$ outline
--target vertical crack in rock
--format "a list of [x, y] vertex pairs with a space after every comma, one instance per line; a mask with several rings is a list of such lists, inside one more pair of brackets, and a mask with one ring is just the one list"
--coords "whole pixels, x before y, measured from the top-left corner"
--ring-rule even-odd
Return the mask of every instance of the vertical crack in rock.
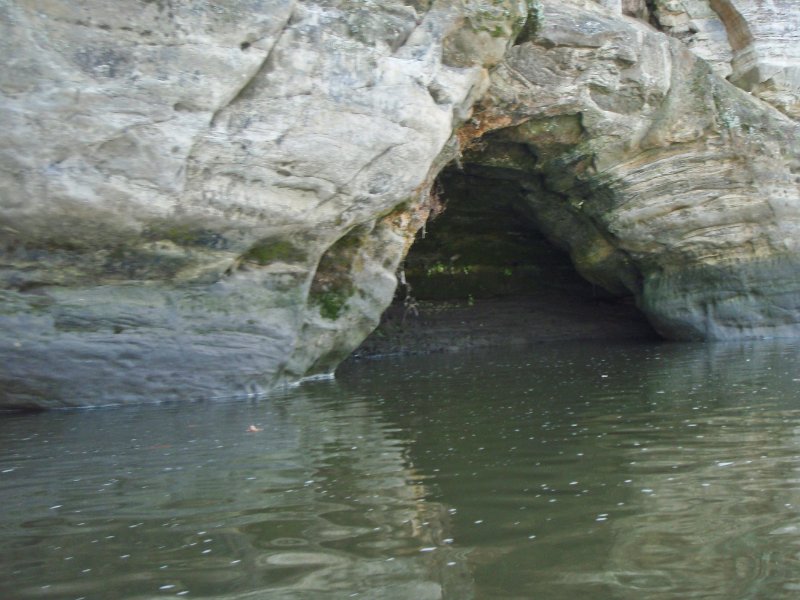
[[[270, 47], [266, 50], [264, 58], [258, 66], [253, 71], [252, 75], [245, 80], [239, 89], [232, 94], [230, 99], [219, 107], [213, 114], [209, 122], [209, 127], [213, 129], [217, 124], [223, 112], [232, 107], [251, 93], [253, 88], [271, 69], [270, 61], [273, 57], [273, 53], [279, 45], [283, 37], [287, 32], [291, 23], [297, 2], [293, 1], [288, 8], [287, 15], [285, 19], [278, 29], [278, 33]], [[245, 42], [247, 45], [242, 49], [248, 49], [258, 42], [254, 42]]]

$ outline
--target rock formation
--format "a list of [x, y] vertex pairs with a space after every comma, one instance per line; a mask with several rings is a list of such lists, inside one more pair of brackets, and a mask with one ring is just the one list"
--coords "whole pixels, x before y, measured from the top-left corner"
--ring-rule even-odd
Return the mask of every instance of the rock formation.
[[788, 0], [529, 1], [489, 0], [232, 0], [224, 2], [57, 0], [43, 4], [8, 1], [0, 6], [0, 42], [6, 62], [0, 73], [0, 249], [0, 365], [0, 404], [10, 407], [46, 407], [215, 398], [257, 393], [283, 382], [329, 373], [372, 329], [394, 293], [397, 267], [437, 201], [430, 191], [438, 172], [454, 158], [475, 175], [518, 182], [538, 228], [569, 252], [582, 275], [616, 293], [633, 293], [655, 326], [667, 337], [701, 339], [800, 333], [800, 280], [798, 274], [798, 91], [800, 87], [800, 7]]
[[479, 147], [468, 160], [495, 169], [496, 176], [521, 178], [542, 229], [570, 252], [580, 273], [610, 290], [632, 292], [656, 328], [667, 337], [682, 339], [719, 339], [797, 334], [800, 293], [796, 231], [800, 214], [797, 173], [800, 157], [798, 124], [769, 105], [725, 81], [681, 43], [637, 21], [618, 19], [587, 4], [578, 14], [577, 3], [544, 3], [540, 28], [516, 44], [493, 73], [491, 87], [472, 120]]

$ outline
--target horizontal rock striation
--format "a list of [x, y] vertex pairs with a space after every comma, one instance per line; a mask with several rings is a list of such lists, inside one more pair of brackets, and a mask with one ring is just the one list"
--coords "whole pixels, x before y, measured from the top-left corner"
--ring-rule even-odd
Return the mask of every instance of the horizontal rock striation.
[[569, 250], [578, 269], [590, 280], [618, 293], [631, 292], [661, 334], [674, 339], [716, 339], [800, 334], [800, 288], [797, 229], [800, 224], [800, 130], [797, 123], [762, 101], [725, 81], [683, 44], [638, 22], [617, 19], [587, 2], [546, 2], [538, 31], [512, 49], [494, 73], [483, 111], [474, 116], [473, 125], [482, 135], [470, 160], [527, 178], [527, 199], [544, 231]]
[[0, 75], [0, 371], [0, 406], [53, 407], [242, 396], [332, 370], [374, 327], [396, 288], [396, 269], [437, 201], [430, 189], [438, 172], [455, 157], [492, 177], [512, 177], [520, 184], [539, 228], [569, 252], [582, 275], [614, 292], [632, 293], [661, 332], [670, 337], [710, 339], [799, 333], [798, 235], [797, 8], [794, 2], [697, 1], [481, 0], [234, 0], [223, 2], [55, 0], [45, 3], [10, 1], [0, 5], [0, 42], [6, 61]]

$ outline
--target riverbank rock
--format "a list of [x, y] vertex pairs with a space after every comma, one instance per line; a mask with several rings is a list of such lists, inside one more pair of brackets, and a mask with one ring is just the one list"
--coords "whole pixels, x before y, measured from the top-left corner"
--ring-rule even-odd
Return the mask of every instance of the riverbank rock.
[[617, 19], [587, 2], [544, 2], [540, 28], [512, 48], [493, 74], [491, 88], [471, 123], [479, 135], [465, 161], [476, 164], [487, 177], [516, 178], [527, 191], [525, 197], [543, 231], [569, 251], [577, 268], [586, 278], [612, 291], [633, 293], [655, 327], [666, 337], [677, 339], [723, 339], [800, 334], [800, 285], [798, 266], [800, 131], [797, 123], [771, 105], [727, 82], [681, 43], [638, 21]]
[[[632, 295], [663, 334], [681, 339], [798, 334], [800, 285], [796, 278], [798, 258], [797, 42], [798, 8], [791, 2], [708, 1], [732, 47], [729, 60], [718, 23], [707, 63], [691, 51], [679, 25], [667, 25], [667, 14], [693, 20], [699, 2], [642, 2], [418, 0], [412, 2], [253, 0], [208, 2], [57, 0], [48, 3], [6, 2], [0, 8], [0, 42], [7, 60], [0, 73], [0, 252], [0, 404], [7, 407], [79, 406], [242, 396], [331, 371], [374, 328], [396, 289], [396, 270], [430, 213], [442, 210], [432, 186], [439, 171], [454, 159], [476, 176], [513, 178], [522, 188], [536, 227], [569, 252], [582, 275], [616, 293]], [[672, 35], [656, 32], [648, 18]]]
[[0, 339], [0, 396], [5, 406], [61, 406], [220, 397], [260, 392], [282, 382], [329, 371], [373, 329], [394, 291], [396, 266], [428, 213], [427, 191], [436, 173], [454, 151], [448, 140], [488, 85], [488, 69], [498, 63], [527, 16], [520, 2], [297, 2], [293, 0], [237, 0], [226, 2], [116, 2], [84, 0], [42, 3], [6, 2], [0, 8], [0, 40], [6, 60], [0, 82], [4, 136], [0, 143], [2, 335]]

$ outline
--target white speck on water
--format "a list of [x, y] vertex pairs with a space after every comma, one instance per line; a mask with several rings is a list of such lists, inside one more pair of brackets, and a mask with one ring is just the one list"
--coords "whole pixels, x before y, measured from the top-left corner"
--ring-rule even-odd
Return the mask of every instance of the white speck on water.
[[718, 461], [717, 466], [722, 467], [730, 466], [735, 464], [735, 462], [731, 461], [729, 462], [719, 462]]
[[210, 549], [206, 549], [201, 552], [203, 554], [207, 554], [212, 552], [212, 550]]
[[167, 590], [174, 589], [176, 586], [173, 584], [165, 584], [167, 585], [163, 585], [159, 586], [159, 590]]
[[481, 520], [476, 520], [475, 519], [474, 524], [481, 524], [485, 521]]
[[10, 473], [16, 470], [16, 467], [11, 468], [2, 470], [2, 472], [0, 473], [7, 474], [5, 473]]
[[425, 547], [418, 550], [421, 552], [431, 552], [437, 549], [435, 548], [437, 547]]
[[701, 486], [704, 487], [710, 487], [711, 484], [709, 483], [702, 483]]
[[458, 563], [452, 561], [447, 563], [447, 566], [454, 566]]
[[654, 490], [650, 488], [645, 488], [640, 491], [643, 493], [650, 494], [654, 493]]
[[229, 563], [230, 565], [234, 565], [238, 564], [242, 562], [240, 559], [235, 559], [237, 560], [234, 560]]
[[568, 484], [570, 485], [576, 485], [580, 482], [576, 481], [573, 481]]
[[119, 559], [125, 559], [130, 558], [131, 555], [130, 554], [126, 554], [124, 555], [120, 555]]
[[64, 505], [55, 505], [50, 507], [50, 510], [53, 510], [61, 508]]

